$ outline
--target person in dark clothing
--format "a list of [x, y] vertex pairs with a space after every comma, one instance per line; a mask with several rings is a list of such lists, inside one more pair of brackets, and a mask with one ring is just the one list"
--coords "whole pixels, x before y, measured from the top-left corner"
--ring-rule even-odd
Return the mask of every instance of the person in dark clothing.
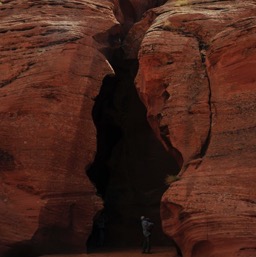
[[148, 253], [149, 255], [151, 248], [151, 234], [154, 224], [154, 223], [149, 220], [150, 219], [143, 217], [145, 216], [141, 216], [141, 220], [143, 236], [144, 236], [143, 245], [142, 253]]

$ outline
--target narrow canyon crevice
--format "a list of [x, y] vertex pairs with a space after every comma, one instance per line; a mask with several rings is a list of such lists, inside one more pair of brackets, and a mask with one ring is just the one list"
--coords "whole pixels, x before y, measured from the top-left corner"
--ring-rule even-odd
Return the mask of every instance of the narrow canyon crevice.
[[102, 245], [98, 238], [99, 230], [98, 225], [103, 215], [105, 228], [104, 237], [104, 245], [109, 247], [118, 246], [140, 246], [141, 240], [141, 233], [140, 216], [144, 215], [149, 217], [154, 221], [155, 225], [153, 236], [153, 240], [155, 244], [164, 245], [171, 243], [163, 233], [161, 228], [160, 211], [160, 198], [167, 188], [165, 181], [167, 175], [176, 175], [179, 171], [179, 166], [176, 160], [171, 156], [166, 151], [155, 135], [148, 123], [146, 116], [146, 109], [140, 100], [134, 85], [134, 80], [138, 66], [137, 60], [125, 60], [122, 50], [117, 50], [112, 59], [111, 64], [116, 73], [115, 77], [106, 76], [103, 82], [100, 94], [97, 97], [93, 111], [93, 117], [97, 131], [97, 153], [93, 164], [87, 171], [88, 176], [95, 185], [97, 189], [97, 193], [101, 196], [104, 202], [104, 208], [103, 213], [99, 214], [95, 217], [94, 231], [88, 241], [88, 248], [93, 248]]
[[203, 66], [205, 71], [205, 75], [207, 79], [208, 85], [208, 97], [209, 115], [209, 124], [208, 133], [203, 145], [202, 146], [200, 154], [200, 158], [202, 158], [205, 156], [209, 146], [211, 138], [212, 117], [212, 99], [211, 101], [212, 96], [210, 80], [208, 74], [206, 63], [205, 64], [206, 58], [206, 52], [209, 46], [204, 42], [200, 39], [198, 39], [199, 49], [200, 54], [202, 63]]
[[[200, 65], [202, 69], [206, 82], [205, 84], [207, 88], [207, 95], [205, 99], [208, 105], [208, 109], [209, 115], [207, 118], [207, 133], [205, 134], [199, 150], [196, 154], [194, 154], [189, 162], [190, 163], [185, 163], [182, 174], [185, 171], [191, 162], [195, 163], [194, 161], [198, 162], [196, 169], [199, 167], [208, 150], [208, 148], [210, 144], [212, 129], [212, 121], [213, 117], [212, 104], [212, 95], [211, 82], [208, 73], [206, 61], [206, 56], [209, 45], [203, 37], [196, 31], [192, 28], [180, 27], [172, 26], [168, 27], [167, 25], [164, 29], [183, 36], [187, 38], [194, 38], [197, 43], [198, 54], [199, 54], [201, 60]], [[168, 145], [168, 138], [167, 140], [163, 138], [162, 138]], [[182, 164], [183, 160], [181, 160]], [[167, 126], [166, 131], [168, 128]]]
[[[95, 159], [90, 168], [86, 171], [88, 176], [97, 189], [97, 194], [102, 197], [104, 204], [104, 209], [95, 216], [93, 230], [87, 242], [88, 251], [97, 251], [98, 247], [124, 247], [133, 246], [140, 247], [142, 238], [140, 219], [142, 215], [149, 217], [155, 224], [152, 240], [154, 245], [169, 245], [173, 242], [162, 233], [160, 215], [160, 199], [168, 187], [165, 183], [166, 175], [177, 175], [181, 169], [177, 160], [167, 152], [155, 135], [147, 120], [147, 112], [138, 95], [134, 82], [138, 69], [138, 59], [127, 59], [121, 45], [113, 51], [112, 55], [108, 55], [108, 60], [115, 72], [115, 76], [106, 76], [103, 81], [100, 93], [95, 100], [92, 116], [97, 130], [97, 151]], [[130, 25], [124, 24], [121, 33], [127, 32]], [[120, 38], [126, 38], [120, 34]]]
[[1, 102], [0, 175], [1, 182], [0, 197], [0, 257], [87, 256], [86, 251], [94, 256], [140, 256], [143, 237], [140, 216], [149, 217], [155, 224], [152, 235], [152, 251], [154, 256], [181, 256], [186, 257], [235, 256], [256, 257], [255, 168], [255, 121], [255, 72], [253, 68], [256, 60], [255, 36], [256, 30], [255, 5], [253, 0], [237, 1], [233, 6], [229, 0], [188, 1], [146, 0], [25, 1], [0, 0], [1, 68], [0, 91]]

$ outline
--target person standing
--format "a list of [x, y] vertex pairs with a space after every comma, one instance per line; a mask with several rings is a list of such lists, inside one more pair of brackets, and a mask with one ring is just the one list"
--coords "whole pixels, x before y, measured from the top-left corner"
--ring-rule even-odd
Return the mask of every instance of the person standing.
[[149, 254], [151, 249], [151, 234], [154, 224], [154, 223], [150, 221], [151, 220], [145, 217], [146, 216], [141, 216], [141, 221], [143, 236], [144, 236], [143, 245], [142, 253], [146, 253]]

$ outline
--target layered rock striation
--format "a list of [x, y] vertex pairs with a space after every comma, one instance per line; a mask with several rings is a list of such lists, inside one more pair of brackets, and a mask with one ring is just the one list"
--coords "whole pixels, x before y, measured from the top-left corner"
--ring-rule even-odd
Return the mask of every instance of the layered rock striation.
[[[102, 202], [95, 194], [95, 189], [85, 174], [85, 168], [93, 161], [96, 149], [96, 132], [91, 115], [94, 99], [98, 94], [105, 74], [114, 74], [113, 70], [100, 50], [108, 46], [109, 39], [116, 33], [115, 29], [118, 24], [113, 13], [113, 3], [105, 1], [2, 1], [0, 6], [0, 35], [1, 39], [0, 70], [0, 115], [1, 119], [0, 136], [0, 252], [17, 251], [23, 247], [29, 257], [29, 251], [47, 252], [69, 250], [84, 251], [86, 247], [86, 240], [91, 231], [93, 216], [102, 206]], [[101, 35], [101, 42], [97, 42], [97, 35]]]
[[91, 232], [94, 215], [103, 207], [102, 200], [96, 196], [96, 190], [85, 173], [94, 160], [97, 146], [97, 134], [92, 115], [92, 110], [105, 76], [113, 76], [115, 72], [108, 61], [133, 23], [139, 20], [145, 11], [164, 2], [152, 0], [145, 3], [138, 1], [98, 1], [85, 0], [63, 1], [9, 1], [1, 0], [0, 5], [1, 17], [0, 33], [1, 39], [0, 72], [0, 96], [1, 100], [0, 111], [1, 120], [0, 137], [0, 177], [1, 181], [0, 198], [0, 254], [11, 256], [23, 254], [25, 256], [64, 251], [85, 251], [87, 239]]
[[153, 12], [157, 17], [149, 24], [151, 13], [137, 25], [139, 31], [143, 22], [150, 26], [139, 45], [139, 71], [137, 77], [137, 89], [148, 111], [148, 119], [153, 129], [172, 156], [178, 151], [182, 157], [177, 159], [181, 165], [180, 180], [172, 184], [163, 197], [161, 210], [162, 222], [165, 232], [177, 242], [185, 257], [256, 256], [256, 235], [255, 224], [256, 206], [254, 201], [256, 192], [255, 171], [255, 121], [256, 111], [255, 100], [256, 94], [255, 89], [256, 35], [255, 2], [251, 1], [170, 1]]
[[[92, 116], [93, 107], [104, 78], [115, 73], [108, 61], [112, 58], [116, 48], [120, 48], [125, 54], [125, 59], [140, 60], [136, 81], [137, 91], [147, 110], [147, 118], [155, 134], [180, 168], [179, 180], [172, 184], [162, 198], [161, 217], [164, 231], [170, 238], [174, 239], [185, 257], [252, 257], [256, 256], [255, 157], [255, 87], [256, 33], [255, 4], [254, 0], [236, 1], [204, 1], [194, 0], [160, 1], [154, 0], [142, 2], [137, 0], [123, 1], [78, 0], [68, 1], [13, 1], [1, 0], [0, 5], [0, 35], [1, 39], [0, 70], [0, 114], [1, 118], [0, 141], [0, 255], [15, 256], [15, 252], [24, 251], [24, 255], [69, 251], [84, 251], [86, 241], [91, 231], [93, 218], [102, 206], [102, 202], [96, 195], [96, 190], [84, 172], [93, 162], [96, 151], [96, 130]], [[170, 174], [177, 173], [170, 166]]]

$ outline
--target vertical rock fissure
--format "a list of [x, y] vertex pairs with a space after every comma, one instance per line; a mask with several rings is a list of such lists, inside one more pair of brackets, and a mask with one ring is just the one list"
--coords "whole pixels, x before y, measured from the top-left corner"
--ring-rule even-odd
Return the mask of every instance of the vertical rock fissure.
[[199, 49], [201, 57], [202, 64], [204, 68], [205, 72], [205, 75], [207, 79], [208, 85], [208, 91], [209, 89], [208, 97], [209, 115], [209, 126], [208, 133], [205, 140], [204, 144], [202, 144], [202, 147], [200, 153], [200, 157], [202, 158], [205, 156], [209, 146], [211, 138], [212, 119], [212, 111], [211, 100], [212, 96], [210, 79], [208, 75], [207, 67], [206, 66], [205, 61], [206, 55], [206, 51], [208, 47], [206, 43], [205, 44], [202, 40], [198, 40], [199, 44]]
[[[108, 247], [121, 246], [137, 246], [141, 240], [140, 236], [141, 234], [139, 220], [140, 215], [150, 216], [156, 224], [154, 241], [158, 244], [169, 244], [169, 241], [163, 233], [161, 228], [160, 211], [160, 200], [162, 195], [166, 190], [165, 179], [167, 174], [178, 173], [179, 167], [177, 161], [164, 148], [155, 135], [148, 123], [146, 116], [146, 109], [140, 100], [135, 87], [134, 82], [138, 67], [138, 60], [127, 60], [120, 49], [115, 52], [115, 54], [110, 62], [116, 73], [115, 77], [105, 76], [100, 93], [96, 99], [93, 111], [93, 117], [95, 125], [97, 129], [97, 153], [94, 162], [87, 172], [88, 176], [95, 185], [97, 189], [97, 194], [101, 196], [104, 202], [104, 210], [95, 217], [94, 228], [91, 236], [88, 241], [88, 248], [92, 249], [103, 245]], [[103, 216], [104, 222], [104, 238], [99, 237], [100, 232], [99, 225]]]
[[[155, 222], [154, 236], [153, 240], [159, 245], [169, 245], [170, 241], [162, 232], [160, 216], [160, 200], [167, 187], [164, 180], [168, 174], [178, 173], [180, 169], [176, 159], [166, 151], [155, 135], [147, 120], [146, 109], [139, 97], [134, 82], [138, 69], [138, 59], [127, 59], [121, 47], [115, 48], [110, 45], [108, 60], [115, 72], [115, 76], [108, 75], [104, 78], [100, 92], [96, 99], [92, 114], [97, 131], [97, 150], [94, 162], [87, 171], [88, 176], [94, 184], [97, 190], [97, 194], [102, 197], [104, 204], [104, 209], [94, 217], [94, 224], [92, 232], [87, 242], [88, 251], [92, 251], [101, 247], [140, 246], [141, 236], [140, 215], [147, 215]], [[121, 40], [125, 38], [121, 28], [120, 35]], [[110, 37], [108, 42], [112, 42]]]
[[211, 137], [212, 121], [212, 113], [211, 98], [212, 92], [211, 94], [211, 89], [210, 80], [208, 76], [207, 71], [206, 70], [207, 81], [208, 79], [209, 91], [209, 99], [208, 103], [209, 107], [209, 127], [207, 136], [205, 141], [203, 145], [202, 146], [200, 156], [202, 159], [206, 154], [210, 143]]

